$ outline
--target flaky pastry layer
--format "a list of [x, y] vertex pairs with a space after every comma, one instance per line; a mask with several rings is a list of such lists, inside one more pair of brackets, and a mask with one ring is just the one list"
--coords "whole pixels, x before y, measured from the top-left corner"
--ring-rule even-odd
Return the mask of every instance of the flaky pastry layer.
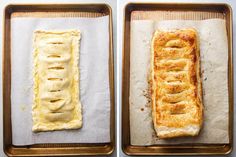
[[159, 138], [169, 138], [181, 136], [194, 136], [198, 134], [202, 124], [203, 118], [202, 92], [200, 72], [200, 60], [199, 43], [197, 33], [194, 29], [180, 29], [182, 30], [166, 31], [156, 31], [152, 40], [151, 65], [151, 82], [150, 86], [151, 90], [152, 108], [152, 116], [155, 130]]

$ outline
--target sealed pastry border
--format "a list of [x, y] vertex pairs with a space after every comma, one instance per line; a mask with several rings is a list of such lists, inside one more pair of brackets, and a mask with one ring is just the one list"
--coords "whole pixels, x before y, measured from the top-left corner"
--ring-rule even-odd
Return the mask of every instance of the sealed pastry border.
[[[228, 154], [232, 151], [233, 147], [233, 107], [234, 103], [233, 92], [233, 61], [232, 38], [232, 8], [228, 4], [220, 3], [130, 3], [125, 6], [124, 10], [123, 37], [123, 56], [122, 79], [122, 149], [125, 154], [130, 155], [219, 155]], [[201, 15], [206, 15], [206, 18], [210, 18], [215, 13], [217, 17], [222, 18], [226, 20], [226, 25], [228, 41], [228, 78], [229, 100], [229, 144], [196, 144], [188, 145], [184, 144], [172, 145], [161, 145], [141, 146], [137, 146], [131, 145], [130, 138], [130, 130], [129, 107], [129, 98], [130, 64], [130, 25], [132, 18], [131, 13], [134, 11], [163, 11], [163, 16], [165, 11], [171, 11], [189, 11], [193, 12], [193, 14], [189, 17], [183, 18], [191, 19], [196, 18], [196, 16], [200, 16], [197, 18], [205, 18]], [[134, 18], [138, 19], [141, 18], [137, 16]], [[198, 14], [195, 15], [194, 16], [194, 12]]]
[[[3, 98], [3, 147], [4, 151], [7, 156], [50, 156], [54, 155], [59, 156], [72, 156], [99, 155], [107, 155], [111, 154], [114, 150], [115, 142], [115, 115], [114, 111], [115, 107], [114, 96], [114, 66], [113, 43], [112, 20], [112, 11], [110, 6], [106, 4], [90, 4], [85, 4], [11, 4], [5, 7], [4, 13], [3, 24], [3, 60], [2, 58], [3, 66], [3, 78], [2, 82]], [[111, 106], [110, 121], [110, 143], [73, 143], [61, 144], [57, 143], [53, 144], [39, 144], [20, 146], [16, 146], [12, 144], [12, 138], [11, 115], [11, 81], [11, 30], [10, 32], [11, 18], [14, 17], [26, 16], [33, 17], [85, 17], [90, 18], [105, 16], [108, 15], [109, 17], [109, 78]]]

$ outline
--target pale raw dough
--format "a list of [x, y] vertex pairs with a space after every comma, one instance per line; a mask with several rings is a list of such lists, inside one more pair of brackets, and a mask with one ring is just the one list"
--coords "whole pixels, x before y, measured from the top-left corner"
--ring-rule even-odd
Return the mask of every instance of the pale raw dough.
[[81, 104], [79, 98], [79, 72], [78, 65], [79, 53], [80, 31], [76, 30], [60, 31], [45, 31], [39, 30], [34, 32], [34, 103], [32, 108], [33, 122], [33, 126], [32, 130], [36, 132], [39, 131], [47, 131], [67, 129], [77, 129], [81, 127], [82, 123]]

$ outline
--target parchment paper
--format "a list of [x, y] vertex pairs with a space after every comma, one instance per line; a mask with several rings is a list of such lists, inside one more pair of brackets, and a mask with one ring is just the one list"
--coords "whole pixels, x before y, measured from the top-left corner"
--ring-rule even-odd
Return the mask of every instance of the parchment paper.
[[[95, 18], [28, 18], [30, 17], [24, 18], [13, 18], [11, 22], [11, 56], [12, 58], [11, 63], [12, 67], [11, 92], [12, 129], [13, 143], [15, 145], [25, 145], [39, 143], [99, 143], [110, 142], [110, 104], [109, 81], [108, 61], [109, 49], [109, 19], [108, 15], [103, 17]], [[83, 125], [81, 129], [73, 130], [48, 132], [34, 133], [32, 131], [32, 118], [31, 111], [33, 96], [33, 78], [32, 74], [33, 64], [33, 32], [38, 29], [50, 30], [55, 29], [79, 29], [82, 34], [80, 52], [79, 69], [80, 67], [80, 96], [82, 107]]]
[[[209, 19], [200, 21], [178, 20], [157, 21], [143, 20], [133, 20], [131, 23], [131, 33], [130, 80], [130, 123], [131, 145], [171, 144], [186, 143], [229, 143], [228, 130], [228, 111], [229, 107], [228, 100], [228, 50], [227, 35], [225, 21], [221, 19]], [[186, 137], [162, 140], [157, 138], [153, 126], [151, 114], [151, 108], [148, 97], [148, 75], [149, 71], [151, 38], [155, 30], [159, 29], [162, 30], [180, 29], [183, 28], [195, 28], [198, 32], [200, 39], [200, 45], [201, 67], [203, 91], [204, 119], [204, 123], [199, 135], [195, 137]]]

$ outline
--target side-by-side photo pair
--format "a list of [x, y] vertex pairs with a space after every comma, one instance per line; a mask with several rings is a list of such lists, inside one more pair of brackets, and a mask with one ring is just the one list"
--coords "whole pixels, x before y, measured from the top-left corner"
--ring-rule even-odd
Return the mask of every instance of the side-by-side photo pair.
[[113, 157], [144, 156], [214, 156], [218, 157], [222, 155], [229, 157], [236, 157], [234, 133], [234, 63], [233, 50], [236, 44], [233, 38], [235, 34], [233, 30], [236, 26], [233, 15], [236, 14], [236, 1], [230, 0], [220, 0], [216, 2], [212, 0], [191, 1], [175, 0], [164, 1], [160, 0], [145, 1], [141, 0], [62, 0], [54, 1], [42, 0], [38, 2], [31, 0], [1, 0], [0, 5], [1, 25], [2, 29], [0, 46], [2, 50], [1, 95], [2, 106], [0, 112], [2, 118], [0, 130], [1, 137], [0, 148], [0, 157], [58, 156], [62, 157], [93, 156]]

